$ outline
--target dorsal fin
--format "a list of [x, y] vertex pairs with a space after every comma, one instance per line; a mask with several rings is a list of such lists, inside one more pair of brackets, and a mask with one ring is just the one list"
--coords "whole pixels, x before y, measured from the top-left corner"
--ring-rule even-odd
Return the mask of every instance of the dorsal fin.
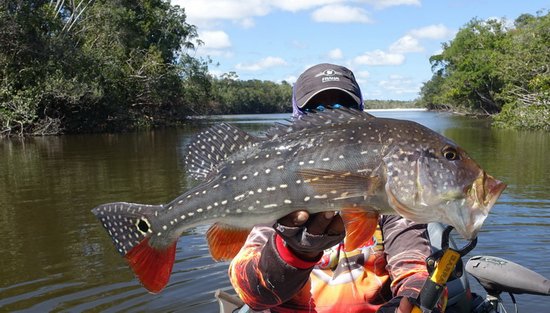
[[330, 125], [340, 124], [361, 123], [375, 118], [374, 116], [364, 111], [342, 107], [337, 109], [330, 109], [312, 114], [306, 114], [298, 118], [292, 120], [290, 124], [287, 125], [283, 124], [277, 124], [266, 132], [266, 138], [273, 139], [290, 134], [297, 134], [303, 130], [308, 130], [310, 131], [317, 127], [324, 128]]
[[225, 123], [221, 123], [199, 133], [191, 142], [187, 147], [188, 153], [185, 158], [185, 162], [188, 175], [198, 180], [203, 180], [209, 177], [212, 173], [216, 173], [220, 164], [233, 154], [249, 147], [260, 141], [259, 139], [232, 125]]

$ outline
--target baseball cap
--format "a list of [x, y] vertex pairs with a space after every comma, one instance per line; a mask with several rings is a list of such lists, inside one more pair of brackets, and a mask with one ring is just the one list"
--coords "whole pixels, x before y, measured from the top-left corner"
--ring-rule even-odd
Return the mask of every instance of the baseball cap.
[[299, 77], [296, 82], [293, 89], [293, 105], [300, 110], [304, 108], [313, 97], [326, 90], [340, 90], [346, 93], [362, 108], [362, 98], [360, 88], [355, 79], [353, 72], [344, 66], [326, 63], [322, 63], [313, 66], [304, 71]]

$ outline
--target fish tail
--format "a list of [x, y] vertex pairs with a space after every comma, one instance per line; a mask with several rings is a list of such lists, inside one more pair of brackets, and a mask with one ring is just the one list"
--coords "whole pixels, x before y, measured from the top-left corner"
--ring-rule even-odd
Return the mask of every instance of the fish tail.
[[95, 208], [91, 211], [100, 221], [110, 236], [117, 250], [127, 261], [137, 277], [146, 289], [153, 293], [159, 293], [167, 284], [174, 264], [177, 238], [164, 242], [160, 240], [151, 241], [151, 237], [155, 232], [152, 225], [158, 225], [158, 212], [164, 210], [162, 205], [157, 206], [127, 203], [120, 202], [105, 204]]

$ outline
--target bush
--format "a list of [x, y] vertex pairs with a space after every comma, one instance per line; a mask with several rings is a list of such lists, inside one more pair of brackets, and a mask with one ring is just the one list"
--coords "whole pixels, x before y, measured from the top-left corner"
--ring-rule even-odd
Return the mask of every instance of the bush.
[[526, 105], [514, 103], [516, 104], [509, 103], [505, 105], [500, 113], [494, 117], [493, 126], [500, 128], [508, 128], [526, 130], [541, 130], [550, 131], [550, 105], [546, 104]]

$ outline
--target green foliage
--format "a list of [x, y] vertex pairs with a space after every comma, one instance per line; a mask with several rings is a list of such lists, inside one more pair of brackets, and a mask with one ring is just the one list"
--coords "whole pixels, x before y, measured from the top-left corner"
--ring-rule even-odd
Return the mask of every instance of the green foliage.
[[[444, 44], [442, 53], [432, 56], [430, 60], [434, 74], [432, 78], [422, 86], [419, 102], [430, 108], [442, 108], [473, 113], [495, 114], [502, 111], [502, 118], [497, 120], [497, 125], [501, 125], [508, 119], [503, 116], [510, 116], [510, 112], [515, 112], [521, 115], [540, 111], [540, 107], [529, 108], [529, 106], [541, 106], [545, 111], [544, 100], [550, 92], [550, 13], [540, 11], [537, 16], [523, 14], [516, 19], [513, 27], [507, 28], [504, 22], [495, 20], [483, 21], [474, 19], [461, 28], [454, 39]], [[528, 120], [530, 124], [541, 126], [545, 123]]]
[[212, 100], [207, 110], [202, 113], [219, 114], [254, 113], [276, 113], [289, 112], [292, 107], [291, 101], [292, 91], [292, 86], [285, 81], [279, 84], [270, 81], [250, 80], [245, 81], [239, 80], [235, 73], [229, 73], [224, 75], [219, 79], [212, 79]]
[[494, 117], [493, 124], [495, 127], [502, 128], [507, 128], [529, 130], [541, 130], [550, 131], [550, 105], [531, 105], [527, 106], [519, 104], [514, 104], [510, 103], [505, 105], [502, 111]]
[[367, 109], [384, 109], [407, 108], [420, 108], [421, 106], [415, 101], [410, 101], [388, 100], [364, 100], [364, 108]]
[[[5, 0], [0, 3], [0, 134], [52, 134], [67, 132], [113, 131], [178, 122], [188, 114], [188, 107], [206, 101], [209, 97], [207, 78], [207, 61], [192, 58], [184, 51], [193, 47], [192, 41], [198, 36], [195, 27], [186, 23], [185, 11], [162, 0], [72, 1]], [[195, 88], [201, 91], [187, 90]]]

